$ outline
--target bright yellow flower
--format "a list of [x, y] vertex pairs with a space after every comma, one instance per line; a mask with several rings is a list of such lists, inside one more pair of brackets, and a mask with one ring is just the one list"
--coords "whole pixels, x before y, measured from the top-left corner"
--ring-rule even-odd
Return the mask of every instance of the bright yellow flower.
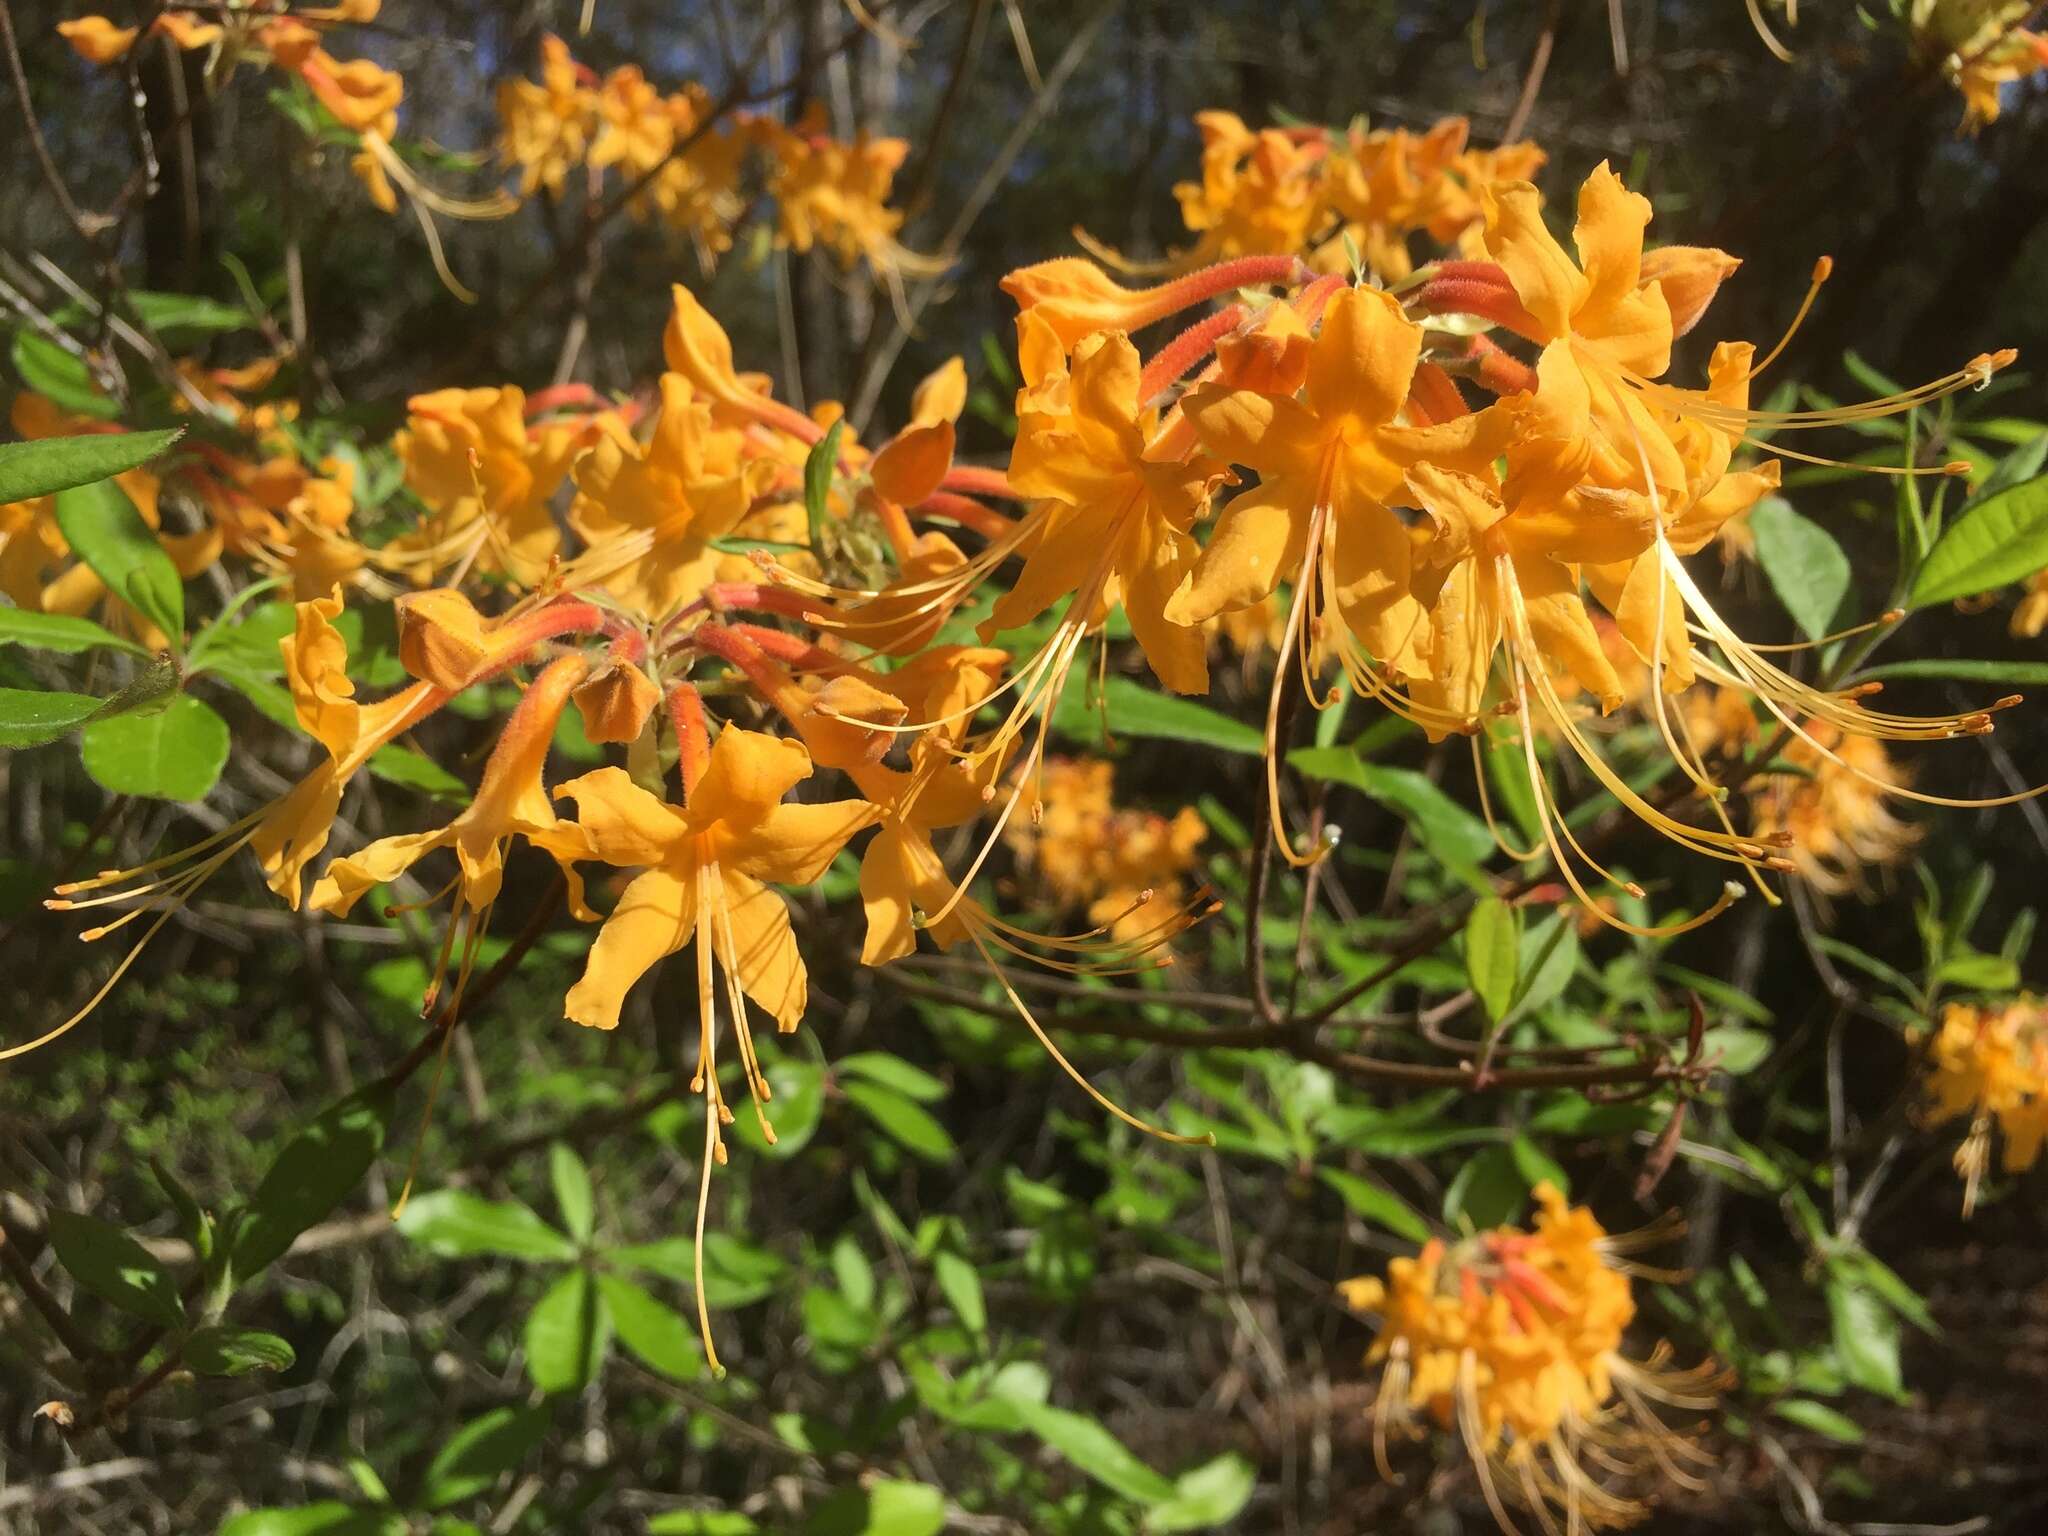
[[1814, 722], [1788, 744], [1782, 755], [1798, 772], [1766, 775], [1751, 791], [1753, 835], [1760, 841], [1784, 841], [1783, 854], [1810, 888], [1823, 897], [1870, 894], [1868, 873], [1898, 863], [1920, 839], [1922, 830], [1896, 817], [1886, 801], [1909, 782], [1907, 771], [1893, 763], [1881, 740], [1845, 733], [1831, 725]]
[[2048, 1131], [2048, 1007], [2028, 993], [1999, 1008], [1949, 1003], [1928, 1047], [1925, 1121], [1931, 1126], [1966, 1117], [1971, 1126], [1953, 1161], [1965, 1183], [1964, 1214], [1971, 1214], [1988, 1161], [1994, 1125], [2004, 1138], [2003, 1167], [2009, 1172], [2022, 1172], [2037, 1162]]
[[1267, 254], [1292, 255], [1302, 250], [1326, 218], [1321, 144], [1303, 145], [1279, 128], [1252, 132], [1235, 113], [1207, 110], [1195, 116], [1203, 141], [1201, 182], [1182, 182], [1173, 188], [1186, 227], [1201, 238], [1176, 264], [1192, 267], [1237, 256]]
[[743, 433], [714, 423], [711, 403], [697, 395], [684, 375], [669, 372], [660, 379], [661, 405], [644, 448], [622, 432], [604, 434], [573, 469], [578, 494], [570, 513], [571, 524], [591, 548], [569, 568], [570, 580], [598, 585], [640, 616], [657, 621], [696, 597], [723, 571], [728, 579], [743, 579], [754, 571], [744, 556], [719, 550], [714, 542], [734, 534], [771, 478], [771, 466], [743, 458]]
[[442, 829], [384, 837], [347, 857], [332, 861], [309, 895], [311, 908], [342, 918], [374, 887], [392, 882], [430, 852], [452, 848], [459, 862], [452, 913], [421, 1010], [429, 1013], [440, 993], [452, 958], [457, 964], [451, 1006], [458, 1006], [503, 882], [506, 845], [517, 835], [546, 847], [560, 825], [541, 776], [558, 720], [570, 697], [588, 673], [588, 662], [580, 654], [561, 655], [542, 670], [508, 718], [470, 805]]
[[1547, 1181], [1533, 1190], [1539, 1208], [1532, 1232], [1505, 1226], [1449, 1244], [1432, 1239], [1416, 1258], [1391, 1260], [1386, 1277], [1351, 1280], [1340, 1288], [1351, 1308], [1379, 1320], [1380, 1330], [1366, 1360], [1385, 1365], [1374, 1408], [1374, 1449], [1384, 1476], [1394, 1478], [1385, 1453], [1388, 1430], [1426, 1412], [1442, 1429], [1457, 1429], [1502, 1531], [1515, 1532], [1506, 1505], [1526, 1507], [1553, 1531], [1552, 1509], [1567, 1513], [1574, 1529], [1626, 1526], [1643, 1517], [1646, 1507], [1602, 1488], [1592, 1468], [1623, 1472], [1652, 1463], [1686, 1486], [1698, 1486], [1677, 1462], [1705, 1463], [1706, 1455], [1657, 1420], [1651, 1402], [1702, 1410], [1713, 1408], [1720, 1379], [1710, 1362], [1685, 1373], [1665, 1369], [1663, 1348], [1643, 1363], [1622, 1354], [1623, 1334], [1635, 1316], [1630, 1274], [1647, 1273], [1621, 1256], [1673, 1235], [1670, 1224], [1620, 1238], [1609, 1236], [1586, 1207], [1572, 1207]]
[[543, 186], [551, 195], [560, 196], [568, 173], [583, 160], [590, 137], [596, 130], [596, 95], [582, 81], [588, 72], [574, 62], [564, 41], [551, 33], [541, 39], [542, 77], [539, 83], [515, 78], [499, 85], [496, 100], [500, 121], [499, 156], [506, 165], [520, 169], [519, 194], [527, 197]]
[[716, 1076], [715, 1044], [720, 1026], [716, 973], [724, 974], [726, 1022], [731, 1030], [764, 1133], [773, 1138], [767, 1115], [768, 1086], [761, 1074], [743, 999], [750, 998], [785, 1032], [796, 1030], [807, 1005], [807, 974], [795, 940], [785, 899], [766, 882], [806, 886], [819, 878], [849, 838], [875, 820], [877, 812], [863, 800], [787, 805], [782, 798], [811, 772], [811, 758], [799, 743], [727, 726], [686, 789], [686, 809], [668, 805], [637, 785], [620, 768], [602, 768], [559, 787], [555, 794], [574, 800], [579, 814], [573, 835], [556, 841], [558, 856], [640, 868], [596, 937], [584, 973], [565, 998], [566, 1017], [587, 1027], [615, 1028], [626, 993], [658, 960], [694, 943], [701, 1040], [692, 1090], [706, 1097], [706, 1141], [697, 1228], [699, 1264], [698, 1303], [706, 1350], [714, 1369], [720, 1369], [710, 1335], [701, 1271], [704, 1216], [711, 1166], [726, 1159], [721, 1127], [733, 1119]]
[[1113, 799], [1114, 765], [1106, 760], [1048, 759], [1027, 791], [1024, 813], [1007, 824], [1004, 838], [1059, 906], [1083, 909], [1119, 943], [1147, 951], [1186, 926], [1184, 916], [1190, 905], [1185, 879], [1196, 870], [1207, 829], [1198, 812], [1185, 806], [1172, 817], [1117, 806]]
[[139, 28], [118, 26], [105, 17], [92, 15], [57, 23], [57, 30], [81, 57], [94, 65], [105, 65], [123, 57], [129, 52], [139, 34]]
[[554, 425], [530, 433], [525, 422], [525, 396], [518, 387], [447, 389], [408, 400], [408, 424], [393, 440], [409, 487], [430, 511], [417, 530], [392, 541], [381, 553], [385, 563], [411, 572], [422, 585], [448, 566], [498, 572], [525, 586], [537, 582], [560, 546], [560, 532], [547, 504], [582, 445], [582, 429]]

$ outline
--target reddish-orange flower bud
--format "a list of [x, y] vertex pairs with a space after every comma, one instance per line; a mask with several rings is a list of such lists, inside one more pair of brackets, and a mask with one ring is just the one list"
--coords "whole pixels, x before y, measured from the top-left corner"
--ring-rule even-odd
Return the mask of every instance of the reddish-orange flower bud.
[[581, 716], [586, 737], [593, 743], [624, 743], [638, 740], [660, 699], [660, 692], [641, 667], [629, 664], [608, 664], [577, 688], [572, 698]]

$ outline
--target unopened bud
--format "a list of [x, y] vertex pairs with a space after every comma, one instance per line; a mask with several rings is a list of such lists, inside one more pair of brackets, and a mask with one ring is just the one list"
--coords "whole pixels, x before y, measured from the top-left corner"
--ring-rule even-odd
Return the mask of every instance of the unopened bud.
[[571, 697], [581, 717], [586, 737], [593, 743], [625, 743], [638, 740], [660, 700], [660, 690], [639, 666], [619, 664], [606, 666], [577, 688]]

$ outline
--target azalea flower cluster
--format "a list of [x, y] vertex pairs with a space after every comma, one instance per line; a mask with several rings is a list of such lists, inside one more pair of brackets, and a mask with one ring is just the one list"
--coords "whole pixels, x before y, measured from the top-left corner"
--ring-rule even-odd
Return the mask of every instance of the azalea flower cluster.
[[[163, 36], [180, 49], [208, 53], [207, 89], [222, 87], [243, 63], [270, 67], [303, 83], [340, 135], [356, 146], [349, 166], [378, 210], [396, 214], [402, 191], [416, 216], [443, 281], [459, 296], [472, 298], [447, 269], [432, 214], [461, 219], [490, 219], [507, 215], [515, 205], [500, 195], [471, 199], [451, 196], [425, 183], [394, 148], [405, 85], [401, 75], [364, 58], [339, 60], [324, 47], [325, 34], [334, 27], [368, 25], [378, 19], [383, 0], [345, 0], [330, 6], [164, 8], [149, 25], [150, 36]], [[125, 59], [143, 35], [139, 28], [118, 26], [103, 16], [91, 15], [59, 23], [57, 29], [81, 57], [99, 66]]]
[[1964, 1212], [1969, 1215], [1988, 1167], [1994, 1128], [2003, 1140], [2002, 1165], [2008, 1173], [2027, 1170], [2038, 1160], [2048, 1132], [2048, 1009], [2039, 998], [2024, 994], [2001, 1007], [1951, 1003], [1944, 1008], [1939, 1026], [1927, 1041], [1926, 1120], [1932, 1126], [1964, 1118], [1969, 1132], [1955, 1154], [1955, 1168], [1964, 1181]]
[[627, 208], [639, 219], [651, 218], [689, 238], [706, 266], [732, 246], [734, 229], [749, 206], [741, 188], [750, 148], [766, 160], [764, 189], [776, 212], [775, 244], [801, 253], [822, 246], [848, 268], [863, 260], [884, 276], [927, 266], [896, 240], [904, 215], [888, 207], [895, 175], [907, 156], [907, 140], [860, 133], [852, 142], [835, 139], [826, 130], [822, 106], [815, 103], [794, 125], [747, 111], [722, 112], [704, 87], [693, 82], [664, 96], [635, 64], [619, 66], [600, 79], [554, 34], [543, 38], [540, 79], [506, 81], [498, 91], [501, 160], [517, 170], [520, 196], [562, 196], [570, 173], [583, 166], [596, 178], [614, 167], [633, 189]]
[[1196, 867], [1208, 831], [1198, 811], [1185, 805], [1172, 817], [1116, 805], [1114, 795], [1115, 765], [1106, 759], [1049, 758], [1004, 834], [1019, 862], [1060, 911], [1080, 910], [1121, 939], [1136, 940], [1175, 920], [1187, 901], [1185, 879]]
[[[301, 558], [300, 523], [202, 450], [170, 463], [228, 488], [213, 527], [289, 570], [303, 595], [281, 652], [295, 716], [324, 756], [296, 786], [187, 851], [62, 887], [55, 906], [119, 912], [88, 939], [148, 920], [143, 942], [243, 847], [286, 903], [337, 915], [447, 853], [449, 919], [426, 1001], [451, 1029], [519, 844], [558, 870], [571, 915], [600, 926], [563, 1012], [579, 1025], [616, 1028], [631, 992], [667, 956], [691, 951], [700, 1029], [693, 1090], [706, 1106], [699, 1237], [734, 1110], [720, 1065], [772, 1137], [772, 1108], [751, 1019], [797, 1028], [809, 987], [787, 900], [853, 847], [870, 966], [934, 945], [978, 955], [1024, 1024], [1089, 1094], [1007, 976], [1015, 961], [1104, 976], [1155, 967], [1214, 898], [1190, 886], [1200, 823], [1115, 812], [1107, 768], [1061, 764], [1047, 745], [1075, 667], [1121, 621], [1162, 687], [1206, 693], [1214, 628], [1280, 629], [1264, 721], [1273, 836], [1297, 865], [1324, 857], [1334, 840], [1298, 846], [1278, 792], [1291, 689], [1322, 709], [1347, 690], [1476, 753], [1503, 721], [1529, 774], [1540, 848], [1600, 922], [1670, 934], [1713, 918], [1741, 889], [1654, 928], [1615, 915], [1611, 877], [1563, 816], [1539, 742], [1572, 754], [1621, 806], [1677, 844], [1753, 879], [1799, 869], [1790, 821], [1737, 828], [1683, 691], [1718, 687], [1843, 784], [1913, 796], [1864, 745], [1983, 734], [1996, 707], [1925, 719], [1872, 709], [1873, 686], [1817, 690], [1725, 622], [1685, 564], [1779, 480], [1779, 460], [1824, 462], [1786, 439], [1906, 411], [1985, 381], [2013, 355], [1990, 354], [1896, 397], [1815, 411], [1752, 409], [1751, 388], [1776, 354], [1721, 342], [1700, 385], [1670, 380], [1674, 341], [1700, 323], [1736, 258], [1701, 247], [1644, 248], [1650, 205], [1602, 164], [1579, 192], [1573, 255], [1552, 236], [1519, 160], [1467, 150], [1457, 130], [1323, 141], [1325, 213], [1241, 254], [1138, 288], [1077, 257], [1022, 267], [1001, 284], [1017, 304], [1017, 439], [1004, 468], [956, 457], [968, 375], [956, 358], [922, 381], [895, 433], [866, 444], [834, 403], [799, 412], [738, 364], [726, 331], [679, 285], [654, 388], [622, 402], [577, 385], [529, 396], [511, 384], [418, 395], [392, 448], [419, 516], [394, 537]], [[1615, 1242], [1549, 1191], [1537, 1228], [1437, 1249], [1354, 1300], [1390, 1320], [1383, 1358], [1407, 1372], [1384, 1396], [1456, 1421], [1498, 1495], [1617, 1521], [1629, 1508], [1586, 1475], [1580, 1451], [1626, 1452], [1609, 1399], [1695, 1400], [1616, 1353], [1632, 1309]], [[372, 755], [464, 693], [489, 705], [520, 683], [469, 806], [443, 827], [388, 836], [320, 866], [345, 792]], [[663, 174], [692, 131], [631, 78], [594, 85], [558, 50], [540, 87], [509, 92], [508, 141], [537, 184], [601, 153]], [[888, 183], [789, 129], [769, 134], [788, 235], [862, 253]], [[1637, 697], [1702, 815], [1683, 818], [1611, 767], [1586, 717]], [[393, 603], [406, 688], [359, 700], [342, 627], [342, 582]], [[1092, 923], [1080, 933], [1002, 916], [981, 877], [1006, 843]], [[1308, 143], [1290, 131], [1205, 166], [1204, 210], [1273, 202], [1273, 166]], [[1409, 269], [1403, 239], [1369, 237], [1379, 269], [1327, 261], [1332, 218], [1370, 237], [1375, 217], [1461, 251]], [[567, 712], [621, 761], [551, 785], [547, 748]], [[42, 1038], [71, 1029], [133, 963], [138, 944], [81, 1011]], [[1155, 348], [1133, 338], [1169, 320], [1183, 328]], [[660, 115], [668, 128], [629, 148], [629, 129]], [[823, 769], [837, 787], [788, 799]]]
[[1644, 1504], [1610, 1491], [1601, 1478], [1656, 1467], [1685, 1487], [1701, 1486], [1683, 1464], [1703, 1465], [1705, 1453], [1661, 1422], [1654, 1405], [1700, 1410], [1713, 1408], [1721, 1375], [1711, 1364], [1673, 1371], [1665, 1346], [1639, 1362], [1623, 1353], [1625, 1331], [1636, 1316], [1631, 1277], [1666, 1278], [1627, 1257], [1675, 1236], [1682, 1226], [1673, 1220], [1622, 1236], [1610, 1236], [1586, 1207], [1573, 1207], [1546, 1181], [1532, 1191], [1538, 1208], [1532, 1229], [1501, 1227], [1447, 1243], [1433, 1238], [1416, 1257], [1391, 1260], [1385, 1276], [1354, 1279], [1340, 1287], [1347, 1305], [1379, 1323], [1367, 1363], [1385, 1366], [1374, 1406], [1374, 1446], [1384, 1477], [1396, 1478], [1387, 1456], [1388, 1433], [1425, 1417], [1462, 1438], [1490, 1507], [1504, 1532], [1516, 1529], [1507, 1507], [1523, 1506], [1554, 1532], [1553, 1509], [1565, 1515], [1570, 1530], [1627, 1526], [1647, 1513]]

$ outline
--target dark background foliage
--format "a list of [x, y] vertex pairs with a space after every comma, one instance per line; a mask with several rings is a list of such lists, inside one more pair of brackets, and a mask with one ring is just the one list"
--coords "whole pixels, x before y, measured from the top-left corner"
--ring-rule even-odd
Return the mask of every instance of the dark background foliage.
[[[1208, 1156], [1138, 1143], [1071, 1093], [966, 976], [922, 972], [923, 996], [853, 966], [858, 918], [843, 901], [807, 903], [815, 1007], [785, 1066], [822, 1095], [814, 1135], [785, 1161], [740, 1148], [713, 1213], [773, 1282], [715, 1319], [737, 1369], [725, 1385], [616, 1359], [587, 1389], [529, 1402], [526, 1319], [562, 1265], [437, 1257], [388, 1225], [425, 1110], [415, 1078], [365, 1186], [237, 1310], [296, 1346], [284, 1377], [172, 1390], [75, 1448], [31, 1415], [43, 1399], [106, 1381], [51, 1379], [45, 1338], [11, 1292], [0, 1305], [0, 1530], [210, 1531], [234, 1508], [390, 1497], [424, 1530], [456, 1427], [498, 1410], [533, 1412], [538, 1446], [444, 1508], [493, 1531], [632, 1530], [685, 1503], [744, 1504], [764, 1529], [860, 1530], [843, 1500], [876, 1470], [943, 1488], [956, 1530], [1133, 1530], [1141, 1507], [1007, 1423], [949, 1419], [918, 1372], [1020, 1361], [1169, 1476], [1232, 1452], [1257, 1470], [1241, 1531], [1484, 1530], [1457, 1458], [1407, 1454], [1403, 1487], [1381, 1485], [1368, 1450], [1366, 1335], [1329, 1289], [1409, 1246], [1349, 1208], [1319, 1169], [1367, 1171], [1426, 1209], [1482, 1157], [1534, 1138], [1616, 1227], [1643, 1219], [1629, 1193], [1659, 1116], [1586, 1118], [1566, 1095], [1457, 1100], [1421, 1123], [1480, 1141], [1343, 1140], [1317, 1106], [1399, 1114], [1412, 1092], [1321, 1080], [1277, 1053], [1087, 1049], [1141, 1110], [1179, 1096], [1243, 1137]], [[1908, 382], [2007, 344], [2029, 365], [2048, 340], [2048, 92], [2023, 84], [1980, 139], [1955, 137], [1960, 102], [1881, 7], [1802, 6], [1790, 65], [1769, 55], [1739, 5], [1622, 0], [1623, 70], [1605, 4], [1229, 3], [1105, 0], [886, 7], [918, 40], [907, 56], [812, 0], [771, 10], [774, 39], [748, 76], [765, 112], [824, 98], [838, 127], [907, 135], [905, 244], [935, 250], [1038, 95], [1031, 74], [1065, 75], [891, 369], [892, 306], [862, 275], [792, 263], [793, 346], [778, 333], [772, 273], [746, 235], [712, 274], [662, 234], [622, 222], [588, 245], [581, 199], [443, 233], [474, 307], [436, 283], [414, 228], [368, 210], [339, 157], [310, 161], [257, 87], [232, 90], [163, 145], [164, 188], [117, 231], [131, 283], [233, 299], [232, 257], [281, 310], [301, 263], [309, 395], [382, 436], [419, 389], [560, 377], [567, 330], [588, 327], [569, 374], [610, 390], [653, 375], [672, 282], [689, 283], [787, 396], [849, 398], [874, 370], [877, 424], [897, 422], [916, 378], [954, 352], [999, 407], [1011, 309], [994, 284], [1012, 266], [1072, 250], [1071, 226], [1142, 258], [1183, 240], [1171, 186], [1197, 173], [1196, 110], [1415, 127], [1460, 112], [1489, 143], [1516, 113], [1541, 36], [1551, 43], [1525, 131], [1547, 149], [1553, 207], [1604, 157], [1654, 200], [1663, 238], [1728, 247], [1745, 259], [1706, 324], [1713, 336], [1775, 337], [1824, 252], [1838, 272], [1780, 367], [1821, 390], [1851, 394], [1843, 352]], [[1816, 959], [1816, 931], [1922, 977], [1921, 882], [1906, 868], [1821, 917], [1746, 907], [1667, 952], [1591, 937], [1562, 1006], [1607, 1028], [1639, 1014], [1677, 1028], [1687, 976], [1713, 978], [1716, 1027], [1768, 1023], [1756, 1060], [1719, 1078], [1687, 1134], [1723, 1159], [1684, 1157], [1657, 1198], [1687, 1209], [1699, 1289], [1646, 1324], [1743, 1366], [1708, 1487], [1653, 1517], [1656, 1531], [2033, 1530], [2048, 1506], [2038, 1435], [2048, 1288], [2037, 1180], [1962, 1223], [1945, 1140], [1910, 1129], [1910, 1051], [1867, 974]], [[284, 1137], [412, 1046], [431, 933], [416, 922], [317, 925], [250, 899], [253, 876], [236, 868], [160, 942], [92, 1023], [46, 1055], [0, 1069], [0, 1216], [42, 1272], [41, 1211], [86, 1209], [141, 1231], [185, 1275], [153, 1155], [212, 1205], [253, 1189]], [[672, 1065], [694, 1046], [684, 977], [643, 989], [617, 1036], [582, 1034], [552, 1017], [583, 938], [549, 939], [457, 1038], [437, 1113], [416, 1139], [421, 1188], [521, 1199], [560, 1222], [548, 1148], [573, 1145], [595, 1174], [597, 1233], [568, 1267], [628, 1273], [617, 1249], [686, 1235], [697, 1144]], [[694, 74], [722, 87], [761, 20], [752, 6], [599, 0], [587, 39], [570, 4], [393, 0], [362, 50], [406, 73], [408, 136], [484, 148], [493, 79], [531, 71], [550, 28], [597, 70], [636, 60], [663, 86]], [[49, 753], [7, 759], [0, 995], [10, 1038], [40, 1029], [100, 974], [36, 898], [103, 833], [146, 851], [191, 829], [183, 810], [135, 806], [106, 824], [102, 794]], [[54, 38], [51, 0], [12, 6], [42, 130], [82, 205], [112, 206], [138, 164], [120, 76], [90, 71]], [[1914, 813], [1935, 905], [1992, 952], [2037, 893], [2048, 823], [2027, 809]], [[1355, 976], [1438, 889], [1385, 857], [1410, 839], [1393, 810], [1339, 790], [1350, 864], [1304, 955], [1312, 984]], [[1258, 760], [1139, 739], [1120, 754], [1119, 794], [1167, 810], [1198, 800], [1210, 811], [1217, 883], [1241, 902], [1246, 856], [1228, 835], [1258, 794]], [[32, 251], [90, 284], [94, 260], [46, 192], [9, 103], [0, 129], [0, 275], [33, 293]], [[1915, 782], [1946, 794], [1996, 796], [2042, 776], [2048, 733], [2028, 709], [1994, 739], [1914, 755]], [[1888, 485], [1813, 485], [1796, 502], [1842, 541], [1870, 610], [1895, 564]], [[2039, 644], [2007, 637], [2004, 606], [1921, 615], [1888, 654], [2039, 661]], [[301, 767], [244, 706], [233, 767], [208, 816], [240, 815]], [[1841, 1266], [1868, 1249], [1928, 1300], [1938, 1334], [1846, 1308]], [[862, 1104], [860, 1072], [820, 1068], [865, 1051], [905, 1065], [921, 1121]], [[384, 786], [349, 802], [351, 837], [423, 824], [446, 809]], [[1394, 1015], [1463, 985], [1455, 946], [1363, 1001]], [[1235, 917], [1189, 941], [1195, 986], [1242, 990]], [[1098, 1010], [1207, 1026], [1215, 1012], [1119, 997], [1045, 1006], [1082, 1029]], [[1292, 977], [1301, 892], [1281, 879], [1267, 912], [1276, 985]], [[1752, 569], [1730, 598], [1745, 634], [1789, 639], [1792, 628]], [[445, 719], [422, 742], [464, 775], [486, 738], [475, 721]], [[517, 864], [496, 931], [515, 934], [540, 897], [538, 868]], [[1387, 755], [1464, 791], [1462, 749], [1441, 763], [1412, 738]], [[1899, 684], [1901, 706], [1955, 707], [1976, 684]], [[1264, 686], [1223, 678], [1217, 707], [1255, 720]], [[969, 426], [965, 451], [999, 461], [998, 407]], [[85, 1301], [84, 1326], [119, 1355], [123, 1319]], [[150, 112], [175, 95], [170, 63], [143, 62]], [[1666, 869], [1648, 835], [1623, 839], [1625, 862]], [[673, 1266], [639, 1273], [686, 1314]], [[2030, 379], [1999, 409], [2044, 415]], [[1712, 879], [1681, 867], [1667, 878], [1699, 900]], [[1724, 1179], [1754, 1152], [1774, 1178]], [[973, 1328], [963, 1262], [989, 1319]]]

